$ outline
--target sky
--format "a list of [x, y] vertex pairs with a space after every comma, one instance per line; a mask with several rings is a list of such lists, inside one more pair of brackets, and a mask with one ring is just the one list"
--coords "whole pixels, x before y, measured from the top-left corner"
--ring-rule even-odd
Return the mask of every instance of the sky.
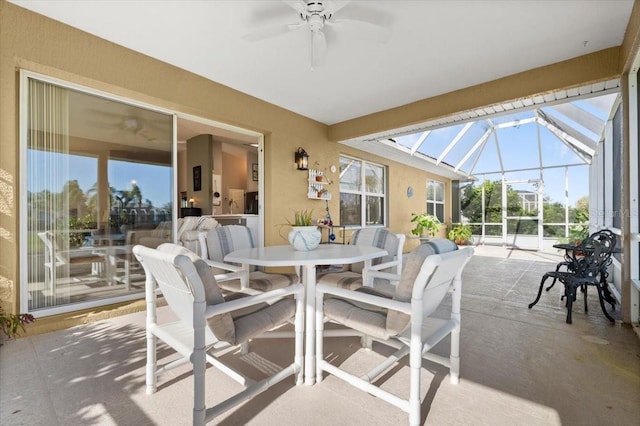
[[[505, 169], [505, 180], [540, 180], [540, 153], [544, 167], [582, 164], [569, 167], [569, 205], [574, 206], [577, 200], [588, 195], [588, 165], [546, 128], [533, 122], [512, 127], [501, 128], [490, 134], [483, 147], [477, 148], [471, 156], [465, 158], [483, 136], [489, 127], [486, 123], [478, 122], [467, 130], [457, 143], [445, 156], [442, 161], [454, 167], [461, 163], [461, 170], [472, 174], [478, 181], [487, 180], [501, 180], [500, 170]], [[434, 158], [439, 158], [464, 127], [465, 123], [432, 131], [417, 151]], [[542, 177], [544, 181], [544, 195], [553, 201], [565, 204], [565, 167], [543, 169]], [[533, 117], [533, 111], [516, 115], [509, 115], [490, 119], [494, 125]], [[409, 148], [420, 139], [422, 132], [394, 138], [398, 144]], [[536, 191], [533, 183], [511, 185], [518, 190]], [[537, 169], [517, 172], [508, 172], [509, 170], [528, 169]], [[541, 153], [538, 152], [538, 136], [540, 139]]]
[[[141, 163], [128, 162], [116, 160], [110, 160], [108, 164], [108, 174], [109, 184], [117, 190], [131, 190], [134, 180], [141, 191], [143, 200], [150, 199], [155, 207], [160, 207], [174, 200], [167, 188], [171, 188], [171, 167]], [[97, 181], [97, 158], [93, 157], [74, 155], [68, 155], [68, 177], [58, 182], [43, 182], [37, 179], [29, 179], [28, 190], [34, 192], [48, 189], [54, 192], [62, 191], [62, 185], [68, 180], [77, 180], [82, 190], [86, 193]], [[45, 153], [41, 151], [30, 150], [30, 159], [41, 167], [46, 163], [44, 159]], [[54, 161], [58, 161], [62, 158], [62, 154], [51, 154]]]

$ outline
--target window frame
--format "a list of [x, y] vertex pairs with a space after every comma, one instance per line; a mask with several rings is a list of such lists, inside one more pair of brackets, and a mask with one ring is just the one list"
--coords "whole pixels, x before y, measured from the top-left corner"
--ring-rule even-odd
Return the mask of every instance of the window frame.
[[[433, 212], [436, 213], [435, 215], [437, 218], [437, 210], [436, 205], [442, 205], [442, 218], [438, 218], [442, 224], [446, 222], [445, 218], [446, 214], [446, 182], [440, 181], [433, 179], [428, 178], [426, 181], [426, 193], [425, 212], [429, 213], [429, 205], [432, 204], [433, 206]], [[434, 183], [442, 185], [443, 201], [433, 200], [429, 200], [429, 184]]]
[[[388, 222], [388, 204], [387, 200], [388, 194], [388, 167], [382, 164], [343, 154], [339, 154], [339, 160], [340, 164], [344, 158], [345, 159], [358, 162], [360, 166], [360, 190], [342, 190], [341, 178], [339, 184], [340, 185], [339, 194], [354, 194], [360, 196], [360, 224], [352, 224], [344, 225], [348, 228], [385, 227], [386, 227]], [[369, 165], [382, 168], [383, 174], [383, 181], [381, 185], [382, 193], [378, 193], [367, 191], [366, 184], [366, 173], [367, 165]], [[382, 209], [383, 219], [382, 224], [367, 224], [366, 218], [367, 208], [367, 197], [381, 198], [382, 202]], [[341, 221], [342, 224], [342, 216]]]

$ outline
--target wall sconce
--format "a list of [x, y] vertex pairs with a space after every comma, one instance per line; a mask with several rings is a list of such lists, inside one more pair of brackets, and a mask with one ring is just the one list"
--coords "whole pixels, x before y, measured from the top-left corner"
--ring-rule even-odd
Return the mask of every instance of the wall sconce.
[[295, 152], [294, 159], [297, 166], [297, 170], [307, 170], [308, 168], [308, 160], [309, 156], [307, 153], [303, 148], [299, 147], [297, 151]]
[[189, 199], [190, 207], [193, 208], [195, 203], [195, 199], [193, 198], [191, 198]]

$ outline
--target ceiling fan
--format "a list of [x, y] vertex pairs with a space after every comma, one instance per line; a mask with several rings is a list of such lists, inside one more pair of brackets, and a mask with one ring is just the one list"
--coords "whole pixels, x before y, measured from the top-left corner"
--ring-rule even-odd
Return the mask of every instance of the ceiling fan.
[[249, 42], [258, 41], [305, 28], [309, 29], [310, 39], [310, 55], [312, 68], [323, 66], [326, 60], [327, 43], [324, 31], [328, 28], [339, 32], [345, 29], [354, 30], [360, 38], [370, 39], [379, 42], [384, 42], [388, 40], [390, 32], [385, 26], [364, 19], [344, 18], [337, 18], [333, 16], [351, 2], [348, 0], [281, 0], [298, 14], [298, 22], [267, 27], [253, 31], [242, 37]]
[[118, 113], [114, 113], [98, 110], [88, 110], [88, 112], [97, 115], [97, 119], [86, 121], [86, 124], [97, 129], [101, 129], [110, 130], [118, 132], [120, 137], [127, 135], [131, 137], [139, 137], [149, 142], [155, 142], [158, 140], [157, 135], [165, 135], [170, 131], [170, 127], [155, 125], [155, 124], [136, 115], [125, 115]]

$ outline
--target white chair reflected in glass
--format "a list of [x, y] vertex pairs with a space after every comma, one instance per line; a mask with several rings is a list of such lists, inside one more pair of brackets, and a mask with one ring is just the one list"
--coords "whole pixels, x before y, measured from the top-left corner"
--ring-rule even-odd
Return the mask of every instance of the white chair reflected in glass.
[[[97, 252], [90, 248], [84, 248], [72, 249], [68, 247], [68, 241], [62, 241], [61, 238], [68, 238], [68, 232], [63, 233], [63, 237], [51, 231], [38, 232], [38, 237], [42, 240], [45, 249], [44, 253], [45, 281], [45, 285], [48, 289], [52, 298], [56, 299], [58, 290], [57, 281], [58, 269], [64, 267], [68, 268], [72, 265], [85, 264], [98, 265], [95, 269], [98, 273], [103, 273], [106, 269], [106, 256], [102, 253]], [[64, 275], [69, 275], [69, 271]]]
[[[192, 425], [202, 425], [224, 412], [262, 392], [291, 375], [295, 375], [297, 384], [302, 384], [304, 303], [304, 287], [300, 284], [251, 296], [239, 297], [238, 293], [233, 294], [231, 299], [225, 299], [217, 284], [211, 269], [201, 258], [181, 246], [165, 243], [154, 249], [138, 245], [134, 247], [133, 252], [144, 268], [146, 276], [145, 293], [147, 309], [147, 347], [146, 388], [147, 394], [155, 393], [158, 374], [188, 362], [193, 364], [194, 395]], [[271, 330], [290, 323], [294, 323], [295, 337], [293, 359], [290, 365], [258, 382], [251, 379], [223, 363], [217, 355], [229, 356], [228, 349], [264, 335]], [[207, 362], [245, 387], [244, 390], [212, 407], [205, 407], [205, 375]], [[157, 339], [162, 340], [183, 357], [159, 367], [156, 362]], [[167, 323], [158, 322], [156, 311], [157, 290], [159, 290], [169, 306], [178, 319]], [[241, 309], [241, 315], [233, 315]]]
[[[407, 255], [400, 282], [392, 298], [365, 286], [353, 291], [328, 285], [318, 284], [316, 288], [316, 340], [317, 380], [321, 381], [323, 370], [362, 390], [396, 406], [409, 414], [409, 425], [419, 425], [421, 420], [420, 372], [423, 358], [449, 367], [451, 383], [458, 383], [460, 362], [459, 346], [461, 293], [462, 289], [461, 272], [473, 253], [473, 249], [469, 247], [435, 255], [432, 246], [426, 244], [419, 246]], [[338, 322], [364, 337], [397, 349], [395, 353], [365, 375], [355, 375], [325, 359], [323, 352], [324, 321]], [[410, 381], [409, 399], [404, 399], [378, 387], [372, 383], [401, 359], [409, 354]], [[450, 317], [445, 319], [437, 318], [433, 315], [449, 291], [452, 295]], [[449, 334], [451, 341], [449, 358], [428, 352]]]

